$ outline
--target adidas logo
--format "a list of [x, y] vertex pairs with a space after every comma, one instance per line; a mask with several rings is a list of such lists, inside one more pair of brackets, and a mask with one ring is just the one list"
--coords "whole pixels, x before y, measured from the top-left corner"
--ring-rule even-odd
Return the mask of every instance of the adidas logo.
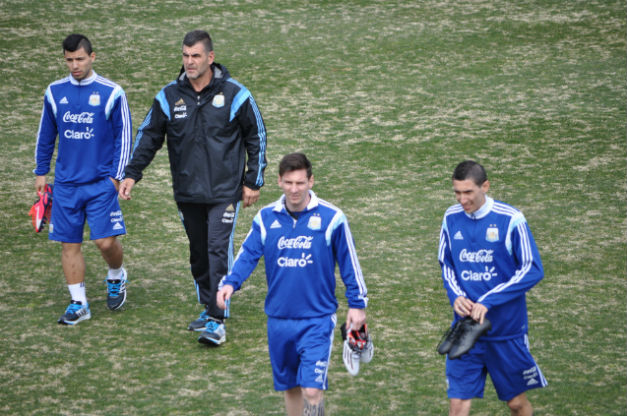
[[277, 221], [279, 220], [275, 220], [271, 225], [270, 228], [272, 229], [281, 228], [281, 226], [279, 222]]
[[531, 378], [527, 383], [528, 386], [535, 384], [539, 383], [537, 382], [539, 381], [534, 378]]
[[457, 232], [454, 236], [454, 240], [462, 240], [464, 239], [462, 233], [461, 235], [461, 231], [457, 231]]
[[179, 100], [175, 102], [175, 106], [184, 105], [185, 105], [185, 103], [183, 99], [181, 97]]
[[68, 100], [67, 97], [64, 96], [60, 101], [59, 103], [62, 104], [68, 104]]
[[123, 229], [123, 226], [118, 222], [117, 221], [113, 227], [113, 230], [118, 230]]

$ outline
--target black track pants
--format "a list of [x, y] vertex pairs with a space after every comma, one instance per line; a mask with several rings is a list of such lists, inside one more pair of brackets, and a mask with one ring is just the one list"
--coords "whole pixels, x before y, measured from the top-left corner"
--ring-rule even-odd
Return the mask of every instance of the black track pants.
[[233, 233], [235, 229], [238, 207], [238, 200], [231, 203], [210, 204], [177, 203], [179, 211], [189, 242], [191, 271], [196, 284], [199, 302], [205, 305], [210, 316], [221, 319], [225, 317], [225, 312], [216, 306], [216, 296], [220, 280], [227, 274], [233, 257]]

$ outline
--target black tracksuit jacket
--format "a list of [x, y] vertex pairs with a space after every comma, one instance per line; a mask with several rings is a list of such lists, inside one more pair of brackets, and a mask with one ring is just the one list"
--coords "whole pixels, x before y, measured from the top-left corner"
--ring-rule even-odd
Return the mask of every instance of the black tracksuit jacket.
[[243, 85], [232, 79], [224, 66], [214, 62], [212, 66], [213, 76], [210, 84], [198, 93], [192, 87], [183, 70], [177, 79], [164, 87], [157, 95], [146, 117], [138, 130], [131, 160], [125, 170], [125, 177], [139, 181], [142, 177], [142, 172], [151, 162], [166, 137], [173, 183], [174, 198], [176, 202], [212, 204], [227, 202], [241, 199], [243, 184], [252, 189], [259, 189], [264, 183], [264, 171], [266, 164], [266, 130], [261, 114], [251, 93]]

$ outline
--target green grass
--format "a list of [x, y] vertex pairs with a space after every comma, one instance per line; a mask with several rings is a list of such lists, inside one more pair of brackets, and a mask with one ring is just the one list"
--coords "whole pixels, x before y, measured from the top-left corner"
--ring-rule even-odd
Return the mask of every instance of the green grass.
[[[354, 379], [342, 368], [338, 335], [330, 371], [327, 410], [334, 415], [430, 415], [447, 413], [443, 360], [434, 349], [452, 314], [442, 286], [436, 254], [441, 215], [454, 200], [449, 178], [455, 164], [468, 157], [484, 163], [492, 182], [492, 195], [524, 211], [542, 254], [546, 278], [528, 294], [531, 349], [549, 382], [548, 388], [528, 393], [538, 415], [622, 415], [627, 411], [626, 168], [626, 16], [623, 1], [307, 1], [179, 1], [65, 2], [0, 0], [0, 124], [3, 150], [0, 156], [0, 241], [2, 301], [0, 305], [0, 414], [15, 415], [205, 415], [283, 415], [283, 396], [273, 391], [265, 334], [263, 267], [259, 267], [234, 300], [226, 345], [211, 350], [199, 344], [185, 326], [198, 312], [188, 264], [187, 242], [173, 202], [166, 151], [160, 152], [134, 192], [133, 200], [122, 204], [129, 233], [123, 240], [130, 279], [128, 303], [120, 313], [106, 310], [103, 260], [92, 243], [84, 244], [92, 319], [72, 329], [55, 324], [69, 300], [60, 264], [60, 246], [33, 232], [26, 214], [34, 198], [33, 155], [44, 90], [50, 82], [66, 75], [60, 43], [70, 31], [88, 34], [97, 54], [95, 70], [125, 87], [137, 129], [157, 92], [179, 73], [181, 37], [190, 29], [207, 28], [213, 36], [217, 60], [252, 91], [265, 119], [269, 135], [267, 181], [256, 208], [241, 211], [235, 244], [240, 245], [256, 209], [279, 196], [276, 165], [283, 153], [304, 150], [313, 160], [317, 194], [342, 208], [348, 216], [370, 292], [369, 321], [376, 341], [375, 359]], [[472, 402], [474, 415], [507, 414], [489, 382], [484, 399]], [[341, 284], [339, 318], [347, 312]]]

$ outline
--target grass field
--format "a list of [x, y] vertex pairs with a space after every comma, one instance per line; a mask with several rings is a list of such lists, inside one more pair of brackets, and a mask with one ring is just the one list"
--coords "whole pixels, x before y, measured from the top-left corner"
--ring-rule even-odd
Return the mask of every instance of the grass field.
[[[77, 2], [0, 0], [0, 141], [0, 243], [2, 300], [0, 304], [0, 415], [283, 415], [283, 395], [273, 392], [262, 309], [266, 282], [260, 266], [234, 300], [226, 345], [211, 350], [199, 344], [185, 326], [199, 312], [187, 261], [187, 241], [172, 200], [167, 154], [161, 151], [134, 192], [134, 200], [122, 204], [129, 233], [123, 240], [130, 279], [128, 303], [120, 313], [107, 311], [103, 262], [93, 243], [84, 245], [92, 319], [71, 329], [56, 324], [69, 299], [60, 264], [60, 246], [33, 232], [26, 214], [34, 199], [33, 155], [44, 90], [50, 82], [66, 75], [60, 42], [72, 31], [89, 35], [97, 54], [95, 71], [120, 83], [128, 96], [136, 130], [158, 90], [178, 74], [183, 33], [196, 28], [208, 29], [214, 39], [217, 60], [253, 92], [267, 125], [269, 164], [260, 203], [240, 213], [236, 245], [240, 244], [257, 208], [279, 197], [275, 168], [282, 154], [297, 150], [307, 152], [314, 164], [317, 194], [343, 208], [350, 221], [370, 293], [369, 321], [376, 345], [375, 359], [354, 379], [343, 369], [338, 333], [330, 373], [327, 409], [333, 415], [447, 415], [443, 358], [434, 349], [451, 316], [437, 261], [438, 232], [443, 212], [454, 200], [449, 178], [456, 163], [470, 157], [485, 164], [492, 183], [491, 195], [519, 207], [526, 215], [542, 255], [546, 278], [528, 294], [531, 349], [549, 382], [548, 388], [528, 393], [538, 415], [624, 415], [627, 411], [626, 170], [626, 5], [619, 0], [423, 1], [163, 1]], [[489, 382], [484, 399], [473, 402], [474, 415], [508, 414]], [[337, 292], [342, 301], [338, 315], [342, 320], [346, 310], [341, 283]]]

